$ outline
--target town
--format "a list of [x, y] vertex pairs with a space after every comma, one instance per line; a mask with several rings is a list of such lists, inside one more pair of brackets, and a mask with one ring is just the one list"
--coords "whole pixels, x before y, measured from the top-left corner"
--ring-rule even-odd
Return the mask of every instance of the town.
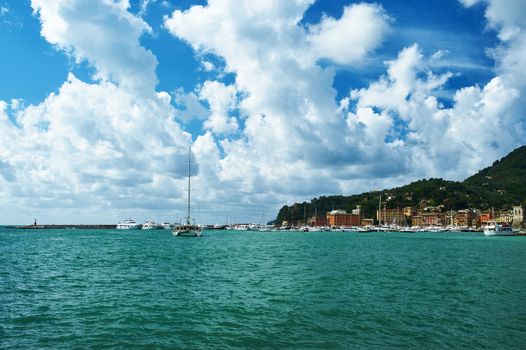
[[443, 205], [437, 206], [427, 206], [427, 201], [422, 201], [418, 207], [388, 208], [380, 206], [375, 218], [365, 218], [361, 206], [357, 205], [350, 213], [341, 209], [332, 210], [321, 216], [316, 215], [306, 219], [297, 219], [283, 220], [280, 225], [281, 230], [317, 230], [321, 228], [329, 230], [366, 231], [429, 231], [433, 232], [442, 231], [482, 231], [485, 226], [495, 223], [504, 226], [511, 226], [518, 232], [524, 228], [524, 213], [521, 205], [513, 205], [511, 210], [501, 210], [496, 212], [490, 209], [483, 210], [477, 209], [445, 210]]

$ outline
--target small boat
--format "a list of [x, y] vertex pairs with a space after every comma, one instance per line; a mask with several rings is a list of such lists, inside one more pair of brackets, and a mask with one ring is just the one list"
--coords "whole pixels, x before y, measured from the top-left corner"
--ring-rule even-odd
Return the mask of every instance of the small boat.
[[167, 222], [163, 222], [161, 225], [163, 229], [172, 229], [173, 227], [173, 225], [171, 223]]
[[132, 219], [130, 218], [128, 218], [122, 222], [119, 222], [116, 227], [118, 229], [140, 229], [141, 227], [141, 225], [137, 223]]
[[188, 167], [188, 189], [187, 191], [188, 195], [186, 224], [181, 224], [175, 225], [171, 233], [175, 236], [198, 237], [200, 237], [202, 233], [202, 228], [194, 223], [192, 221], [190, 214], [190, 203], [191, 197], [190, 199], [191, 173], [191, 148], [189, 148]]
[[160, 229], [164, 228], [162, 226], [154, 222], [155, 221], [148, 220], [142, 225], [142, 229], [145, 230], [149, 230]]

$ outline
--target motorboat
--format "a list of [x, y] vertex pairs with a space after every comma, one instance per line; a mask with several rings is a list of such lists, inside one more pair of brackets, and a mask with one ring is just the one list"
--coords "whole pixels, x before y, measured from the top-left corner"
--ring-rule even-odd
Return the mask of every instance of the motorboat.
[[127, 219], [123, 221], [118, 223], [116, 227], [118, 229], [140, 229], [141, 227], [141, 225], [137, 223], [132, 219], [131, 218], [127, 218]]
[[148, 220], [142, 225], [142, 229], [145, 230], [149, 230], [160, 229], [164, 228], [162, 226], [154, 222], [155, 221]]
[[503, 225], [496, 222], [490, 222], [484, 227], [483, 232], [485, 236], [508, 236], [517, 235], [517, 232], [513, 230], [512, 226], [507, 225]]
[[175, 226], [174, 225], [168, 222], [163, 222], [161, 225], [163, 229], [171, 229]]

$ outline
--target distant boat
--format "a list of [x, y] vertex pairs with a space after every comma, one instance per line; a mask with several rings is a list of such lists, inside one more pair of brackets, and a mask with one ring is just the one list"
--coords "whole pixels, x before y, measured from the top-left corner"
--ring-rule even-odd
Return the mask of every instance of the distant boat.
[[188, 194], [187, 211], [186, 224], [181, 224], [175, 225], [171, 233], [175, 236], [200, 237], [202, 233], [202, 228], [194, 223], [192, 223], [190, 212], [190, 207], [191, 199], [190, 195], [191, 181], [191, 148], [189, 148], [188, 165], [188, 191], [187, 189]]
[[137, 223], [132, 219], [130, 218], [128, 218], [122, 222], [119, 222], [116, 227], [118, 229], [140, 229], [141, 227], [141, 225]]
[[163, 222], [161, 225], [163, 229], [172, 229], [174, 227], [171, 223], [167, 222]]
[[[494, 219], [494, 220], [487, 223], [483, 230], [484, 235], [487, 236], [510, 236], [518, 234], [515, 232], [511, 226], [507, 225], [502, 225], [496, 222], [496, 220]], [[492, 207], [492, 218], [495, 218], [495, 217], [494, 211]]]
[[153, 221], [148, 220], [142, 225], [142, 229], [145, 230], [149, 230], [160, 229], [164, 228], [159, 224], [158, 224]]
[[485, 226], [483, 231], [485, 236], [510, 236], [518, 234], [516, 233], [518, 232], [514, 231], [512, 227], [507, 225], [502, 225], [495, 222], [491, 222], [493, 223], [489, 223]]

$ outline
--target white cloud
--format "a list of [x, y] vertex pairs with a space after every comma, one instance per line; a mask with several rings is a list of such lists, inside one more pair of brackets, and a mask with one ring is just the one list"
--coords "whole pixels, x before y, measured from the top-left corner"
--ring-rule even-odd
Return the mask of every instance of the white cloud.
[[342, 16], [339, 20], [329, 17], [324, 17], [320, 23], [309, 28], [311, 33], [308, 39], [313, 46], [313, 49], [318, 57], [330, 59], [337, 63], [345, 64], [349, 64], [361, 59], [369, 52], [376, 48], [381, 42], [389, 28], [388, 24], [389, 19], [382, 7], [378, 5], [371, 5], [363, 3], [345, 7]]
[[[353, 135], [335, 98], [336, 92], [332, 87], [334, 71], [331, 67], [323, 68], [315, 63], [320, 58], [328, 58], [338, 63], [351, 63], [363, 58], [381, 42], [388, 26], [388, 19], [383, 10], [375, 5], [360, 4], [345, 8], [343, 17], [337, 20], [325, 17], [320, 24], [306, 29], [298, 24], [305, 10], [311, 5], [312, 1], [290, 1], [244, 2], [217, 0], [209, 2], [207, 6], [194, 6], [185, 12], [177, 10], [165, 21], [165, 27], [173, 34], [187, 41], [199, 54], [214, 53], [224, 60], [226, 72], [235, 72], [235, 84], [227, 94], [223, 85], [216, 86], [225, 94], [211, 93], [217, 101], [209, 101], [213, 115], [220, 115], [217, 121], [221, 128], [212, 127], [212, 118], [204, 124], [214, 131], [221, 131], [234, 91], [238, 91], [238, 106], [244, 121], [243, 138], [234, 140], [223, 139], [218, 142], [223, 153], [217, 178], [223, 183], [234, 182], [238, 190], [245, 194], [245, 200], [254, 193], [268, 193], [281, 202], [298, 194], [309, 195], [346, 190], [331, 175], [336, 168], [343, 168], [343, 176], [349, 176], [345, 163], [358, 161], [364, 157], [362, 149], [356, 150], [351, 148], [361, 136]], [[364, 24], [366, 20], [368, 31], [364, 34], [356, 28]], [[200, 96], [207, 98], [202, 89]], [[334, 40], [325, 43], [326, 37]]]
[[187, 169], [183, 166], [190, 135], [183, 133], [173, 120], [173, 109], [167, 94], [161, 93], [146, 102], [110, 83], [98, 84], [87, 84], [70, 75], [57, 94], [52, 94], [41, 104], [16, 111], [16, 126], [4, 117], [1, 125], [2, 169], [11, 171], [11, 178], [4, 176], [8, 181], [16, 178], [17, 186], [9, 186], [8, 192], [10, 196], [26, 206], [34, 206], [22, 200], [31, 193], [36, 206], [42, 207], [64, 203], [82, 207], [98, 201], [100, 208], [118, 208], [122, 201], [142, 199], [147, 203], [153, 203], [157, 200], [174, 203], [173, 196], [181, 193]]
[[237, 93], [235, 86], [231, 85], [227, 86], [221, 82], [213, 81], [206, 81], [200, 91], [200, 98], [203, 100], [207, 100], [210, 106], [211, 114], [209, 118], [204, 122], [204, 127], [215, 133], [224, 134], [235, 132], [238, 128], [237, 118], [229, 116], [229, 112], [235, 109], [237, 104], [236, 92]]
[[133, 15], [126, 10], [130, 7], [128, 1], [117, 1], [105, 0], [101, 1], [79, 0], [64, 1], [46, 0], [31, 0], [31, 4], [35, 12], [39, 17], [42, 25], [41, 34], [47, 41], [72, 55], [78, 61], [88, 60], [96, 69], [96, 74], [94, 78], [104, 81], [113, 81], [124, 87], [138, 91], [142, 94], [152, 93], [157, 83], [155, 72], [157, 61], [153, 54], [140, 45], [139, 39], [143, 33], [151, 31], [150, 27], [140, 18]]
[[458, 0], [466, 7], [471, 7], [476, 4], [479, 3], [480, 3], [481, 0]]
[[194, 92], [185, 93], [183, 89], [180, 88], [175, 91], [174, 96], [175, 103], [179, 107], [177, 111], [177, 119], [187, 122], [196, 119], [207, 119], [211, 112], [204, 106], [202, 104], [198, 95]]
[[[366, 4], [352, 5], [344, 9], [341, 19], [323, 17], [320, 23], [304, 29], [297, 23], [311, 2], [269, 2], [256, 10], [245, 3], [217, 0], [205, 6], [195, 6], [186, 11], [174, 11], [171, 17], [165, 19], [165, 27], [174, 35], [187, 41], [199, 54], [213, 53], [224, 59], [226, 71], [235, 73], [235, 86], [239, 93], [239, 108], [244, 118], [243, 138], [239, 139], [214, 141], [223, 154], [219, 159], [218, 180], [224, 183], [232, 181], [245, 193], [263, 192], [275, 194], [275, 199], [288, 200], [300, 195], [311, 196], [322, 193], [358, 192], [383, 186], [400, 185], [414, 179], [431, 176], [461, 179], [493, 161], [521, 143], [524, 133], [523, 118], [512, 111], [522, 93], [503, 73], [484, 87], [467, 87], [456, 93], [453, 107], [446, 108], [440, 98], [443, 88], [454, 73], [434, 74], [430, 68], [447, 52], [447, 47], [426, 58], [417, 45], [402, 49], [397, 58], [386, 62], [386, 73], [367, 87], [351, 91], [349, 97], [336, 102], [336, 94], [332, 87], [334, 72], [330, 66], [323, 68], [316, 64], [317, 59], [326, 58], [338, 64], [351, 64], [363, 58], [380, 44], [388, 31], [389, 17], [379, 6]], [[507, 46], [495, 53], [500, 64], [511, 51]], [[492, 142], [499, 135], [503, 135], [501, 142]], [[475, 5], [474, 1], [465, 1], [465, 5]]]
[[[183, 204], [183, 192], [186, 181], [186, 158], [191, 135], [183, 131], [175, 121], [177, 111], [172, 107], [170, 94], [156, 91], [156, 58], [139, 44], [139, 37], [149, 28], [142, 20], [128, 12], [128, 1], [67, 1], [33, 0], [32, 5], [42, 24], [42, 36], [58, 48], [74, 56], [77, 61], [86, 60], [95, 67], [98, 81], [94, 83], [83, 82], [71, 74], [56, 93], [51, 93], [42, 103], [25, 106], [22, 100], [12, 100], [10, 104], [0, 101], [0, 195], [10, 206], [1, 205], [6, 221], [11, 217], [28, 221], [37, 216], [40, 222], [64, 221], [115, 222], [131, 212], [138, 220], [152, 218], [160, 220], [173, 219], [173, 209]], [[158, 216], [152, 217], [152, 210]]]

